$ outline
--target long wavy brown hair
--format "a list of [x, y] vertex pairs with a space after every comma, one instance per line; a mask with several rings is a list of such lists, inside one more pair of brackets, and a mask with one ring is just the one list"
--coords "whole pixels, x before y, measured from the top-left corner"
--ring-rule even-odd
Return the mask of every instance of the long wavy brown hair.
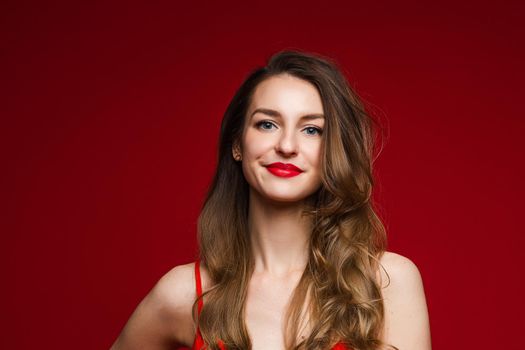
[[[255, 89], [264, 80], [276, 75], [288, 74], [312, 83], [318, 90], [324, 108], [325, 126], [322, 134], [321, 187], [305, 201], [304, 215], [310, 216], [313, 223], [310, 238], [308, 263], [292, 296], [285, 320], [285, 340], [287, 349], [326, 350], [340, 341], [355, 350], [395, 348], [383, 343], [381, 337], [384, 321], [384, 307], [378, 274], [379, 260], [386, 248], [386, 237], [384, 225], [374, 210], [371, 196], [374, 183], [372, 168], [375, 140], [383, 131], [378, 122], [367, 112], [363, 102], [349, 84], [334, 61], [321, 55], [295, 50], [286, 50], [274, 54], [268, 61], [266, 66], [253, 70], [238, 89], [225, 111], [220, 130], [217, 167], [198, 220], [198, 237], [201, 259], [208, 271], [213, 285], [203, 296], [205, 304], [199, 317], [194, 303], [194, 315], [208, 349], [218, 349], [217, 340], [221, 339], [228, 349], [251, 349], [251, 343], [244, 319], [244, 311], [248, 285], [254, 266], [247, 223], [249, 186], [244, 177], [241, 165], [232, 157], [232, 146], [240, 141], [248, 107]], [[305, 329], [305, 318], [309, 330], [305, 338], [298, 335]]]

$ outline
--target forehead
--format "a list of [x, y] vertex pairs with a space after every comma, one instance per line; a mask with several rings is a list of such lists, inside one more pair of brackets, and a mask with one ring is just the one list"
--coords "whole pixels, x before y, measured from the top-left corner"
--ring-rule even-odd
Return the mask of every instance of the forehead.
[[273, 76], [259, 83], [254, 92], [250, 103], [249, 112], [259, 108], [266, 108], [278, 110], [283, 114], [288, 114], [292, 115], [310, 113], [323, 113], [323, 107], [320, 95], [316, 87], [311, 83], [305, 80], [286, 74]]

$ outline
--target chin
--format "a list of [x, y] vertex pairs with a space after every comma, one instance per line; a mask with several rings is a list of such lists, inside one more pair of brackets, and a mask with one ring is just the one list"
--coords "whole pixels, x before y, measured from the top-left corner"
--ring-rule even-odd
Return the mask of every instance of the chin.
[[276, 202], [285, 203], [290, 203], [301, 202], [307, 199], [314, 192], [310, 193], [311, 192], [305, 193], [277, 193], [274, 192], [270, 193], [265, 193], [263, 196], [269, 200]]

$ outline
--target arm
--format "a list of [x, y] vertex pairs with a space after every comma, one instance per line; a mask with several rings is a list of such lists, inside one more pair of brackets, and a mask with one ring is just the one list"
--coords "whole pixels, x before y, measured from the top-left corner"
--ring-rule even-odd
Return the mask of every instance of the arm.
[[157, 349], [171, 349], [183, 346], [191, 346], [194, 334], [194, 329], [191, 310], [195, 294], [194, 283], [193, 264], [188, 264], [175, 267], [163, 276], [137, 307], [112, 346], [110, 350]]
[[383, 293], [385, 309], [385, 316], [384, 341], [402, 350], [431, 350], [431, 340], [428, 313], [422, 279], [417, 267], [411, 260], [398, 254], [386, 252], [381, 259], [381, 263], [388, 273], [390, 281], [382, 270], [382, 275]]

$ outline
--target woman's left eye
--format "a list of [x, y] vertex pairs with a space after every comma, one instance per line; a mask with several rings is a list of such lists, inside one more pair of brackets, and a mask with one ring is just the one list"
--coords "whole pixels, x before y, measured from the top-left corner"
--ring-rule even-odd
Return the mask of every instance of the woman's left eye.
[[[320, 134], [318, 135], [322, 134], [322, 129], [315, 127], [308, 127], [304, 129], [309, 131], [308, 134], [311, 135]], [[309, 132], [313, 132], [313, 134], [311, 133]]]

